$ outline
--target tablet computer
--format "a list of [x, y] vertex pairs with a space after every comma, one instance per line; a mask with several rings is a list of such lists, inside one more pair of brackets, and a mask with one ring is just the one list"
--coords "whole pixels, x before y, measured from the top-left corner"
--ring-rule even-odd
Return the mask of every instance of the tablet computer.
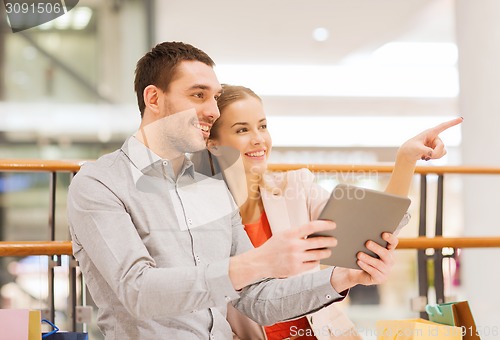
[[361, 251], [375, 257], [378, 257], [364, 246], [367, 240], [371, 240], [383, 246], [388, 244], [381, 238], [382, 232], [389, 232], [397, 235], [399, 226], [411, 202], [409, 198], [378, 191], [345, 184], [339, 184], [334, 189], [318, 219], [323, 220], [330, 220], [336, 222], [336, 229], [310, 235], [311, 236], [322, 236], [327, 235], [337, 238], [337, 246], [332, 248], [332, 255], [320, 262], [324, 264], [356, 269], [360, 269], [356, 263], [357, 259], [356, 254]]

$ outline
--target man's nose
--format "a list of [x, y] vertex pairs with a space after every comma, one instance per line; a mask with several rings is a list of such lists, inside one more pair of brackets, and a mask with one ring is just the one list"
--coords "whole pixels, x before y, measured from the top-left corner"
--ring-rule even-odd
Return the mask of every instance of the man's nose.
[[220, 117], [220, 113], [217, 105], [217, 101], [215, 99], [208, 101], [203, 107], [201, 112], [204, 117], [208, 118], [212, 121], [214, 121]]

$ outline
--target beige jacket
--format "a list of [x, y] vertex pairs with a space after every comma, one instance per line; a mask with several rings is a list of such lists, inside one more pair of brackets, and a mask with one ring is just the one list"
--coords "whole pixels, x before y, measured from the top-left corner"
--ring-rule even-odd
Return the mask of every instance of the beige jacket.
[[[307, 168], [283, 173], [273, 173], [265, 177], [265, 185], [260, 188], [264, 207], [273, 234], [280, 231], [298, 227], [318, 217], [330, 194], [314, 182], [314, 176]], [[308, 320], [315, 335], [319, 340], [340, 339], [362, 339], [356, 332], [354, 325], [344, 313], [333, 304], [307, 316]], [[235, 339], [248, 340], [266, 339], [265, 333], [262, 327], [244, 315], [229, 304], [227, 318], [235, 334]]]

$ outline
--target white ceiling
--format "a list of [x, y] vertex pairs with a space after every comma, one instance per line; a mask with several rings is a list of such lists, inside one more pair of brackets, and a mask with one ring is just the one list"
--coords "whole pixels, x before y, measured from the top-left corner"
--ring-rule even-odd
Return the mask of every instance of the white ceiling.
[[[157, 1], [157, 41], [178, 40], [191, 43], [201, 48], [211, 55], [218, 64], [232, 63], [271, 64], [336, 64], [346, 57], [361, 53], [368, 53], [390, 41], [454, 42], [454, 0], [259, 0], [245, 1], [223, 0], [208, 1], [202, 0], [180, 1]], [[329, 38], [323, 42], [313, 41], [312, 32], [316, 27], [325, 27], [329, 32]]]

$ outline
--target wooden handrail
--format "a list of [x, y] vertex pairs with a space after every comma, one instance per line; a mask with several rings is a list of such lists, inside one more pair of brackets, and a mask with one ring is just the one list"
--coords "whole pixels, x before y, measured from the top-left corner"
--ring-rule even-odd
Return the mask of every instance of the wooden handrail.
[[[418, 237], [416, 238], [400, 238], [397, 249], [415, 249], [442, 248], [446, 247], [457, 248], [483, 248], [500, 247], [500, 237], [436, 237], [432, 238], [426, 237]], [[71, 241], [24, 241], [10, 242], [4, 241], [0, 243], [0, 257], [13, 256], [49, 255], [72, 255], [72, 246]]]
[[67, 161], [45, 160], [12, 159], [2, 159], [0, 162], [0, 171], [6, 171], [27, 172], [35, 171], [62, 172], [77, 172], [85, 161]]
[[20, 256], [43, 255], [72, 255], [72, 246], [71, 241], [17, 241], [13, 242], [9, 241], [2, 241], [0, 244], [0, 257], [13, 256]]
[[[307, 168], [313, 172], [365, 172], [369, 173], [373, 172], [388, 173], [392, 172], [393, 168], [393, 164], [384, 165], [378, 164], [350, 164], [269, 164], [267, 168], [271, 171], [283, 171]], [[500, 174], [500, 167], [486, 166], [417, 166], [414, 173], [421, 174]]]
[[[314, 172], [365, 172], [370, 173], [374, 172], [389, 173], [393, 170], [393, 164], [388, 164], [384, 165], [378, 164], [286, 164], [269, 164], [269, 171], [283, 171], [307, 168]], [[54, 171], [77, 172], [81, 165], [86, 161], [66, 161], [44, 160], [4, 159], [0, 161], [0, 171], [15, 171], [19, 172], [26, 171]], [[415, 172], [418, 174], [500, 174], [500, 167], [486, 166], [417, 166]]]
[[500, 237], [418, 237], [414, 238], [400, 238], [397, 249], [417, 249], [440, 248], [448, 247], [455, 248], [485, 248], [500, 247]]

